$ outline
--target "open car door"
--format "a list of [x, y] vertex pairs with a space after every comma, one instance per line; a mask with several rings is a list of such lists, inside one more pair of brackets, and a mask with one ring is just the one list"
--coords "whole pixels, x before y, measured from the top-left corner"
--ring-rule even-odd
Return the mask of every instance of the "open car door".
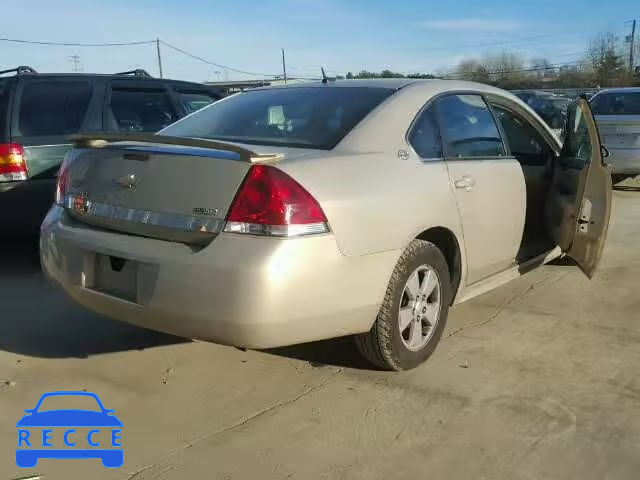
[[547, 210], [547, 218], [549, 222], [552, 238], [565, 254], [572, 258], [589, 278], [593, 276], [603, 252], [609, 222], [612, 198], [612, 184], [610, 171], [603, 162], [603, 153], [597, 128], [588, 102], [581, 97], [569, 107], [567, 114], [566, 134], [562, 150], [554, 169]]

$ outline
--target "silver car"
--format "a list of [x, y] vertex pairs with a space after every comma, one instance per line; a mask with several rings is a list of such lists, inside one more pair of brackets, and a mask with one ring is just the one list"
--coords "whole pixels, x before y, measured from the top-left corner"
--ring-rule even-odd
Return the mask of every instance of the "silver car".
[[610, 212], [611, 178], [603, 163], [596, 127], [587, 102], [581, 99], [568, 110], [567, 137], [562, 147], [547, 125], [526, 105], [506, 91], [475, 83], [435, 80], [373, 80], [258, 89], [233, 95], [185, 118], [155, 135], [101, 134], [78, 136], [60, 171], [56, 202], [41, 227], [41, 257], [44, 268], [77, 302], [113, 318], [178, 335], [249, 348], [268, 348], [353, 334], [362, 354], [385, 369], [410, 369], [431, 355], [444, 329], [449, 307], [497, 287], [563, 253], [573, 258], [589, 277], [594, 273], [603, 250]]
[[597, 93], [590, 101], [597, 125], [601, 135], [601, 141], [611, 154], [606, 162], [611, 165], [612, 174], [614, 184], [629, 178], [640, 174], [640, 88], [617, 88], [604, 90]]

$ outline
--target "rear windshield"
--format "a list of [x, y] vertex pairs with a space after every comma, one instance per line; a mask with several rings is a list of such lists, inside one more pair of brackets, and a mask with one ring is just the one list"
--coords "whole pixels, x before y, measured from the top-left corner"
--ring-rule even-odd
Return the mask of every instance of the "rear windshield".
[[319, 86], [257, 90], [240, 93], [218, 102], [164, 129], [161, 134], [175, 136], [194, 137], [252, 144], [325, 149], [332, 149], [371, 111], [395, 91], [387, 88]]
[[603, 93], [596, 96], [590, 102], [594, 115], [640, 115], [640, 92], [625, 92], [617, 93], [612, 92], [608, 93]]

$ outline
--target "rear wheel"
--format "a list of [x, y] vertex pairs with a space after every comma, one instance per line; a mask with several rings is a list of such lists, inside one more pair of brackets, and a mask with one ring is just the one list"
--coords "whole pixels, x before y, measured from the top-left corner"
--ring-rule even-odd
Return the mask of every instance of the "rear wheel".
[[361, 353], [371, 362], [382, 368], [390, 370], [405, 370], [413, 368], [426, 360], [433, 352], [441, 336], [446, 322], [452, 291], [448, 266], [442, 252], [432, 243], [421, 240], [414, 240], [403, 252], [393, 272], [379, 313], [373, 326], [369, 332], [355, 337], [356, 344]]

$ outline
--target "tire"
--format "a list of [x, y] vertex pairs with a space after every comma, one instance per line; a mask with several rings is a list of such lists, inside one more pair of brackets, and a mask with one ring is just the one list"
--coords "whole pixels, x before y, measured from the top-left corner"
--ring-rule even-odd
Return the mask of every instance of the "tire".
[[633, 177], [633, 175], [623, 174], [613, 174], [611, 175], [612, 179], [612, 184], [615, 185], [621, 183], [627, 179]]
[[[445, 327], [452, 294], [452, 289], [448, 265], [441, 251], [431, 242], [420, 240], [413, 240], [403, 252], [391, 276], [382, 305], [375, 322], [369, 332], [355, 336], [356, 346], [363, 356], [376, 366], [386, 370], [409, 370], [421, 364], [433, 353]], [[414, 274], [418, 275], [420, 288], [427, 274], [433, 279], [432, 273], [436, 274], [436, 278], [439, 284], [432, 292], [438, 291], [439, 303], [435, 301], [435, 292], [425, 300], [410, 300], [408, 281]], [[401, 306], [405, 315], [408, 307], [410, 312], [432, 311], [416, 323], [422, 341], [427, 341], [423, 346], [419, 341], [413, 346], [422, 345], [417, 348], [409, 348], [413, 336], [414, 319], [419, 318], [420, 313], [412, 313], [409, 336], [407, 330], [401, 331], [399, 320]], [[436, 322], [425, 320], [429, 314]], [[422, 299], [426, 296], [417, 295]]]

